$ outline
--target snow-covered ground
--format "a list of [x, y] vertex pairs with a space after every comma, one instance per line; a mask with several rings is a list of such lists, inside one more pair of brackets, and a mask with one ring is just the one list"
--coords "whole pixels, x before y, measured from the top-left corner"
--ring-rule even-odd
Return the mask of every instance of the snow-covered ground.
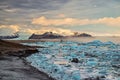
[[119, 44], [115, 44], [109, 41], [110, 42], [102, 42], [98, 40], [96, 40], [94, 41], [85, 43], [73, 42], [69, 41], [65, 42], [40, 42], [25, 44], [30, 45], [44, 46], [47, 48], [39, 48], [39, 53], [33, 54], [31, 56], [27, 57], [27, 61], [32, 63], [31, 64], [31, 65], [46, 73], [54, 78], [55, 78], [58, 80], [84, 80], [88, 78], [90, 79], [88, 80], [120, 80], [120, 46]]

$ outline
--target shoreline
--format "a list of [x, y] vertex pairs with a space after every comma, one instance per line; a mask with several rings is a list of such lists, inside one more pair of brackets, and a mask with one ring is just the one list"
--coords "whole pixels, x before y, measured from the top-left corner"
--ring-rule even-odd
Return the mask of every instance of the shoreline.
[[[15, 43], [15, 44], [10, 42], [4, 41], [2, 41], [0, 40], [0, 65], [1, 65], [0, 68], [0, 80], [55, 80], [45, 73], [40, 71], [34, 67], [29, 64], [29, 63], [24, 59], [28, 56], [37, 52], [37, 49], [35, 47], [25, 46], [23, 44], [23, 47], [20, 43], [20, 45]], [[14, 48], [14, 46], [12, 45], [13, 47], [10, 47], [9, 44], [11, 44], [18, 45], [19, 48]], [[4, 44], [4, 45], [1, 44], [5, 43]]]
[[27, 43], [40, 42], [48, 42], [46, 41], [53, 42], [60, 42], [61, 40], [64, 41], [68, 41], [81, 42], [90, 42], [95, 40], [99, 40], [103, 42], [105, 42], [110, 41], [116, 43], [120, 43], [120, 37], [118, 36], [114, 37], [116, 36], [95, 36], [93, 37], [70, 37], [66, 38], [54, 39], [31, 39], [17, 40], [5, 40], [7, 41], [19, 43]]

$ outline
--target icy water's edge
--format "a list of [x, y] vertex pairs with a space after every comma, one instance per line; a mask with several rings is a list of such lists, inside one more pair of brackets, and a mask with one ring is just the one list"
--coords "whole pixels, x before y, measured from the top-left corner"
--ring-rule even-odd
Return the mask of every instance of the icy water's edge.
[[[70, 42], [71, 41], [63, 42], [42, 42], [32, 43], [28, 45], [42, 45], [48, 48], [40, 49], [39, 50], [40, 52], [27, 57], [27, 61], [32, 63], [31, 64], [31, 65], [44, 72], [56, 79], [59, 80], [83, 80], [87, 78], [91, 78], [92, 80], [96, 79], [96, 80], [100, 79], [101, 80], [120, 80], [119, 75], [120, 68], [119, 70], [120, 64], [119, 65], [120, 58], [120, 46], [119, 44], [115, 44], [111, 42], [102, 42], [95, 40], [96, 41], [86, 43]], [[77, 63], [73, 60], [76, 59], [79, 61]]]

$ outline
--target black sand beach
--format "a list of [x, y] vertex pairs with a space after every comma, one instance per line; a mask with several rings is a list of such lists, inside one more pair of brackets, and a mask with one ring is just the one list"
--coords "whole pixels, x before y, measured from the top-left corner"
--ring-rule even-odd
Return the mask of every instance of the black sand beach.
[[46, 74], [42, 72], [39, 71], [33, 67], [28, 63], [26, 62], [24, 58], [38, 51], [36, 49], [35, 47], [26, 46], [19, 44], [8, 42], [1, 40], [0, 41], [0, 80], [54, 80], [54, 79], [50, 77]]

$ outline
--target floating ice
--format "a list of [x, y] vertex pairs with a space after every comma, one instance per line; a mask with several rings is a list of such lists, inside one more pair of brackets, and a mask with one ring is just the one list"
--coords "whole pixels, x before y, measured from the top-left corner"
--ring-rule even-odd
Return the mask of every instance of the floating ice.
[[[34, 54], [28, 57], [27, 56], [27, 61], [32, 63], [31, 64], [31, 65], [46, 73], [54, 78], [58, 80], [83, 80], [88, 79], [95, 80], [99, 79], [100, 80], [118, 80], [120, 79], [119, 74], [120, 76], [120, 46], [119, 44], [115, 44], [112, 42], [102, 42], [98, 40], [94, 40], [96, 41], [86, 43], [70, 42], [72, 41], [62, 42], [42, 42], [32, 43], [28, 45], [36, 45], [40, 46], [41, 45], [47, 47], [45, 48], [41, 48], [39, 49], [39, 53]], [[73, 61], [70, 60], [77, 59], [77, 63]]]

